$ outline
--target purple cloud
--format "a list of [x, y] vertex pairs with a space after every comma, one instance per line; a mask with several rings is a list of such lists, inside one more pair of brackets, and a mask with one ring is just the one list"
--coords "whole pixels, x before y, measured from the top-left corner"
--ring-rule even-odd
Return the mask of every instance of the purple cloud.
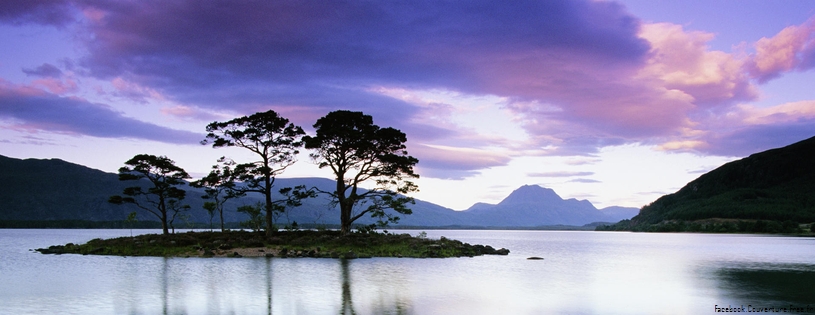
[[[344, 108], [379, 112], [404, 119], [414, 117], [416, 112], [401, 104], [394, 108], [393, 102], [372, 96], [364, 89], [369, 87], [398, 85], [413, 88], [440, 88], [479, 94], [491, 94], [529, 98], [540, 98], [541, 81], [565, 80], [569, 82], [583, 82], [585, 77], [563, 76], [577, 64], [585, 64], [587, 68], [605, 66], [610, 71], [642, 63], [649, 48], [647, 42], [637, 37], [638, 21], [616, 4], [576, 1], [519, 2], [511, 6], [495, 2], [446, 2], [429, 1], [400, 4], [371, 2], [291, 3], [274, 2], [223, 4], [188, 1], [169, 6], [162, 1], [129, 2], [99, 2], [83, 7], [104, 13], [89, 24], [90, 39], [86, 44], [91, 54], [82, 62], [96, 77], [109, 78], [120, 76], [158, 90], [180, 102], [209, 107], [245, 110], [258, 104], [304, 106], [322, 108]], [[526, 77], [543, 76], [530, 83], [538, 86], [514, 86]], [[551, 91], [561, 87], [547, 87]]]
[[794, 70], [803, 71], [815, 67], [815, 18], [811, 18], [801, 25], [795, 25], [787, 27], [771, 38], [762, 38], [755, 43], [756, 52], [751, 57], [746, 66], [749, 72], [761, 82], [765, 82], [775, 78], [786, 72]]
[[788, 145], [815, 136], [815, 118], [803, 118], [797, 121], [778, 124], [755, 125], [740, 128], [732, 132], [719, 135], [714, 135], [706, 139], [708, 145], [700, 150], [709, 154], [727, 156], [745, 156], [767, 150]]
[[556, 171], [552, 172], [542, 172], [528, 173], [527, 176], [534, 177], [572, 177], [585, 176], [589, 176], [594, 174], [594, 172], [582, 172], [562, 171]]
[[10, 120], [12, 128], [36, 131], [43, 131], [108, 138], [130, 138], [141, 139], [178, 144], [197, 144], [205, 135], [167, 128], [126, 117], [104, 105], [91, 103], [81, 99], [70, 97], [62, 97], [29, 87], [16, 87], [0, 82], [0, 117]]
[[568, 182], [581, 183], [601, 183], [601, 181], [592, 179], [580, 178], [578, 179], [573, 179], [568, 181]]
[[470, 176], [477, 175], [479, 170], [487, 168], [507, 165], [511, 159], [509, 156], [502, 154], [485, 150], [469, 149], [452, 147], [417, 145], [410, 145], [408, 149], [410, 154], [419, 159], [419, 164], [416, 166], [421, 169], [421, 174], [429, 177], [449, 179], [463, 179]]
[[0, 22], [5, 22], [15, 24], [21, 24], [31, 22], [41, 24], [60, 26], [64, 25], [74, 20], [72, 15], [73, 11], [67, 0], [26, 0], [24, 1], [4, 1], [0, 2]]
[[[377, 88], [450, 91], [464, 94], [498, 96], [507, 100], [505, 108], [513, 113], [539, 153], [554, 155], [592, 155], [601, 147], [629, 143], [659, 144], [703, 132], [709, 135], [692, 140], [706, 143], [709, 153], [729, 155], [754, 148], [732, 135], [711, 136], [719, 131], [698, 127], [708, 113], [725, 112], [736, 102], [752, 101], [757, 95], [752, 79], [761, 81], [785, 71], [809, 69], [813, 63], [812, 22], [757, 43], [758, 52], [746, 64], [726, 52], [710, 52], [707, 43], [714, 34], [685, 31], [681, 26], [668, 24], [644, 24], [615, 2], [577, 0], [493, 2], [487, 1], [413, 1], [404, 3], [337, 1], [319, 3], [268, 1], [257, 2], [145, 1], [52, 1], [0, 4], [0, 21], [17, 24], [34, 23], [62, 26], [78, 19], [71, 27], [87, 54], [75, 63], [75, 73], [123, 84], [117, 95], [144, 102], [154, 93], [181, 107], [167, 109], [168, 114], [204, 118], [206, 114], [189, 112], [189, 108], [248, 114], [273, 108], [308, 130], [317, 118], [335, 109], [359, 110], [373, 116], [377, 125], [397, 127], [406, 133], [424, 166], [440, 176], [467, 177], [486, 167], [505, 165], [511, 159], [482, 153], [449, 154], [456, 151], [427, 145], [460, 145], [474, 148], [509, 147], [485, 136], [472, 136], [457, 126], [428, 118], [433, 110], [376, 92]], [[96, 108], [82, 113], [90, 115], [103, 112], [96, 104], [53, 96], [57, 101], [78, 108]], [[38, 84], [55, 94], [71, 90], [70, 82], [42, 81]], [[37, 68], [22, 70], [30, 75], [46, 77], [58, 74], [47, 63]], [[796, 54], [781, 58], [775, 53], [791, 46]], [[789, 131], [796, 136], [806, 132], [807, 128], [791, 126]], [[133, 119], [134, 129], [151, 129]], [[738, 132], [750, 133], [758, 127], [750, 125]], [[26, 100], [33, 103], [42, 102], [39, 96]], [[107, 116], [125, 120], [114, 111]]]
[[23, 72], [30, 76], [45, 77], [59, 77], [64, 73], [60, 69], [53, 65], [45, 63], [33, 69], [22, 69]]

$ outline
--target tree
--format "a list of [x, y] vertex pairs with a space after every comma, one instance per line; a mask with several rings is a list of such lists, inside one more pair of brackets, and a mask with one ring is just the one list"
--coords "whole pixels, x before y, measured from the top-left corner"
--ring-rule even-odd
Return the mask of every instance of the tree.
[[272, 110], [251, 115], [237, 118], [224, 122], [213, 122], [206, 127], [208, 134], [202, 144], [212, 143], [213, 148], [224, 147], [239, 147], [249, 150], [258, 156], [260, 160], [236, 165], [233, 171], [238, 174], [238, 178], [246, 184], [245, 192], [257, 192], [263, 194], [265, 198], [266, 226], [266, 235], [270, 237], [274, 229], [273, 218], [274, 211], [280, 211], [286, 207], [276, 207], [278, 203], [272, 201], [272, 190], [276, 176], [295, 163], [299, 148], [303, 145], [301, 138], [305, 133], [302, 128], [291, 123], [285, 118], [280, 116]]
[[[405, 134], [394, 128], [381, 128], [373, 123], [372, 117], [359, 112], [341, 110], [332, 112], [321, 118], [313, 125], [316, 130], [316, 136], [307, 136], [303, 138], [306, 148], [314, 150], [311, 156], [321, 168], [329, 167], [336, 177], [336, 189], [330, 192], [319, 191], [330, 196], [334, 204], [340, 204], [341, 233], [346, 236], [350, 231], [352, 223], [366, 214], [376, 219], [380, 226], [398, 222], [399, 217], [385, 211], [389, 209], [401, 214], [412, 214], [406, 204], [414, 202], [413, 198], [404, 195], [408, 193], [418, 191], [418, 187], [408, 179], [419, 178], [412, 169], [419, 161], [407, 153], [405, 143], [407, 139]], [[375, 182], [375, 187], [363, 192], [358, 185], [369, 180]], [[354, 212], [355, 206], [361, 206], [363, 210]]]
[[130, 213], [127, 218], [126, 221], [130, 227], [131, 237], [133, 237], [132, 231], [133, 227], [133, 226], [137, 220], [137, 212], [134, 211]]
[[208, 175], [197, 181], [190, 183], [191, 186], [205, 189], [205, 195], [201, 197], [212, 201], [204, 202], [203, 208], [210, 214], [210, 228], [212, 224], [212, 218], [216, 211], [219, 215], [221, 232], [225, 231], [223, 214], [224, 208], [224, 204], [231, 199], [244, 196], [246, 192], [236, 184], [241, 174], [236, 173], [233, 169], [236, 164], [233, 160], [222, 157], [218, 160], [218, 164], [212, 166], [212, 170]]
[[183, 169], [175, 165], [175, 162], [165, 156], [159, 156], [140, 154], [125, 162], [125, 166], [119, 169], [119, 181], [137, 181], [137, 183], [150, 183], [146, 188], [141, 185], [124, 188], [123, 195], [110, 196], [109, 202], [116, 204], [131, 203], [157, 217], [162, 224], [163, 235], [169, 234], [168, 227], [168, 212], [172, 212], [172, 220], [180, 210], [189, 207], [181, 204], [187, 192], [177, 187], [185, 184], [184, 179], [190, 178], [189, 174]]
[[176, 218], [180, 218], [183, 221], [189, 225], [189, 221], [190, 217], [187, 213], [180, 213], [183, 211], [188, 211], [191, 207], [185, 204], [181, 204], [180, 200], [170, 199], [167, 203], [167, 207], [171, 214], [168, 224], [172, 234], [175, 234], [175, 228], [174, 223]]
[[[212, 224], [213, 222], [214, 216], [218, 209], [217, 203], [215, 202], [206, 201], [205, 203], [204, 201], [203, 207], [207, 212], [210, 218], [210, 223], [209, 225], [211, 233], [213, 230]], [[222, 225], [221, 223], [221, 228], [222, 232], [224, 231], [223, 224], [223, 219], [221, 219]]]
[[256, 232], [260, 230], [264, 224], [264, 220], [263, 216], [262, 211], [265, 207], [260, 202], [255, 205], [247, 205], [241, 206], [237, 208], [237, 212], [244, 213], [248, 215], [249, 219], [240, 223], [242, 226], [247, 227], [251, 229]]

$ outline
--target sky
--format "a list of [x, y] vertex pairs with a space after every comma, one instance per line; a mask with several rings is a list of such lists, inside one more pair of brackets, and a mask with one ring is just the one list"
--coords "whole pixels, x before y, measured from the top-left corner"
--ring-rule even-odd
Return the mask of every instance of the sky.
[[[201, 146], [207, 124], [272, 109], [313, 135], [315, 120], [336, 109], [355, 110], [371, 115], [378, 126], [396, 128], [407, 134], [408, 153], [418, 159], [418, 198], [460, 211], [477, 202], [496, 203], [520, 186], [535, 184], [554, 189], [562, 198], [587, 199], [599, 208], [611, 206], [642, 207], [724, 163], [815, 136], [815, 1], [670, 1], [648, 0], [602, 1], [195, 1], [13, 0], [0, 2], [0, 155], [18, 158], [56, 158], [113, 173], [135, 154], [166, 155], [195, 177], [204, 176], [221, 155], [240, 162], [254, 160], [244, 149]], [[332, 177], [328, 171], [318, 168], [303, 151], [298, 162], [279, 177]]]

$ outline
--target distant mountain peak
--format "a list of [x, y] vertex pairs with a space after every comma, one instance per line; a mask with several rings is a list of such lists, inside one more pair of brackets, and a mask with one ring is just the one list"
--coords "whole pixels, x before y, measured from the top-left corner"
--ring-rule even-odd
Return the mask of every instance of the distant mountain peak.
[[554, 190], [536, 185], [523, 185], [514, 191], [499, 203], [500, 205], [515, 204], [545, 203], [562, 202], [563, 200]]

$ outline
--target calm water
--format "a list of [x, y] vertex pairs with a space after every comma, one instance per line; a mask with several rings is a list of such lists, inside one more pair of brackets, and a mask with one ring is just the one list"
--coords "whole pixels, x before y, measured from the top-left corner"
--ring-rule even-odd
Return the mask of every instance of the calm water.
[[[512, 249], [511, 255], [446, 259], [414, 259], [380, 258], [344, 261], [331, 259], [201, 258], [116, 257], [69, 255], [43, 255], [29, 250], [51, 245], [130, 235], [130, 230], [0, 230], [0, 314], [11, 314], [559, 314], [714, 314], [714, 306], [798, 307], [815, 314], [815, 239], [743, 235], [653, 234], [559, 231], [427, 231], [429, 238], [445, 237]], [[542, 261], [526, 260], [530, 256], [545, 257]], [[415, 235], [421, 231], [405, 231]]]

